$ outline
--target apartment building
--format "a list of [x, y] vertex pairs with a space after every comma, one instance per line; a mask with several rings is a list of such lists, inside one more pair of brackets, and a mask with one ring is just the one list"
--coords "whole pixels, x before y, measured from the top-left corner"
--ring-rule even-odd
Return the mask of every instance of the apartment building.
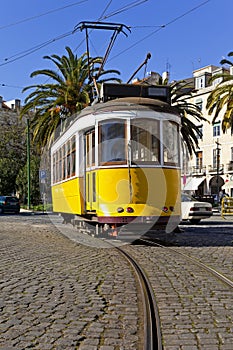
[[210, 194], [218, 197], [220, 191], [224, 189], [230, 196], [233, 196], [233, 137], [230, 128], [224, 135], [221, 127], [222, 113], [212, 125], [213, 115], [208, 115], [206, 108], [207, 99], [210, 93], [220, 81], [216, 79], [211, 85], [209, 79], [215, 74], [223, 72], [225, 68], [209, 65], [193, 72], [193, 84], [192, 97], [188, 100], [197, 105], [201, 110], [204, 117], [210, 122], [200, 122], [194, 121], [201, 131], [202, 135], [199, 139], [199, 148], [197, 148], [191, 159], [185, 151], [183, 155], [182, 178], [182, 189], [193, 194], [200, 195]]
[[18, 122], [19, 118], [20, 106], [20, 100], [18, 99], [7, 101], [3, 100], [2, 96], [0, 96], [0, 125], [10, 125], [10, 124]]

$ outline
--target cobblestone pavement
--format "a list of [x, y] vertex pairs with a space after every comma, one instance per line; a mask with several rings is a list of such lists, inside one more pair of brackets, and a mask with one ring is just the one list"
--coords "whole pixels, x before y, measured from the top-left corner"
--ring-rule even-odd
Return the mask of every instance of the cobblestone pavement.
[[[194, 349], [223, 350], [233, 350], [233, 289], [225, 285], [193, 263], [187, 262], [184, 257], [172, 253], [166, 248], [146, 247], [142, 250], [140, 246], [126, 248], [131, 251], [142, 264], [147, 272], [155, 293], [158, 304], [161, 321], [164, 349], [169, 350], [183, 349], [188, 350]], [[167, 238], [167, 244], [171, 243], [176, 245], [175, 250], [192, 256], [223, 274], [233, 281], [233, 230], [232, 221], [224, 221], [219, 217], [215, 217], [207, 225], [204, 221], [195, 227], [191, 225], [181, 226], [185, 231]]]
[[112, 249], [97, 249], [74, 243], [65, 237], [45, 218], [37, 216], [32, 217], [8, 215], [0, 217], [0, 335], [0, 349], [8, 350], [12, 349], [21, 350], [34, 348], [42, 350], [53, 349], [107, 350], [122, 349], [140, 349], [140, 341], [139, 336], [137, 295], [134, 277], [128, 265], [124, 259], [119, 259], [119, 253]]
[[[125, 350], [132, 349], [141, 350], [139, 312], [136, 287], [134, 277], [127, 264], [114, 249], [106, 249], [98, 247], [98, 241], [79, 235], [72, 228], [65, 233], [70, 239], [63, 236], [57, 228], [50, 224], [46, 216], [12, 216], [0, 216], [0, 288], [1, 292], [0, 307], [1, 316], [0, 321], [0, 349], [8, 350], [38, 349]], [[160, 315], [164, 350], [233, 350], [233, 310], [232, 306], [233, 296], [232, 290], [200, 268], [163, 248], [143, 246], [124, 246], [134, 254], [147, 272], [155, 293]], [[221, 272], [233, 280], [233, 221], [215, 217], [208, 221], [203, 221], [199, 226], [181, 225], [184, 232], [166, 238], [168, 244], [176, 245], [176, 249], [184, 253], [189, 254]]]

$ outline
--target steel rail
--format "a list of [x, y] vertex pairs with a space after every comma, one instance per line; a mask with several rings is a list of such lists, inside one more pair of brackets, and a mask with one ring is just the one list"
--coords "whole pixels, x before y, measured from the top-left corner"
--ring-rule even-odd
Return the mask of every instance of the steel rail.
[[[110, 247], [117, 250], [128, 262], [132, 268], [134, 272], [138, 282], [140, 289], [143, 306], [143, 310], [144, 340], [144, 345], [142, 350], [163, 350], [161, 330], [159, 314], [156, 301], [155, 300], [153, 289], [147, 277], [145, 272], [132, 255], [125, 251], [122, 247], [116, 246], [114, 240], [110, 239], [103, 239], [104, 243]], [[85, 229], [81, 232], [86, 232], [88, 235], [91, 234], [91, 230], [85, 230]], [[116, 242], [121, 242], [121, 239]]]
[[209, 272], [219, 280], [225, 284], [229, 287], [233, 288], [233, 281], [224, 275], [213, 268], [203, 263], [199, 260], [194, 257], [178, 251], [175, 249], [166, 245], [160, 244], [144, 238], [141, 238], [140, 241], [144, 242], [151, 245], [154, 245], [161, 248], [165, 248], [189, 260], [199, 266], [205, 270]]
[[158, 310], [156, 302], [154, 296], [153, 290], [147, 277], [144, 271], [133, 257], [123, 249], [119, 247], [114, 247], [125, 257], [132, 267], [138, 279], [139, 285], [140, 285], [141, 293], [143, 299], [144, 317], [144, 350], [162, 350], [162, 340], [160, 322]]

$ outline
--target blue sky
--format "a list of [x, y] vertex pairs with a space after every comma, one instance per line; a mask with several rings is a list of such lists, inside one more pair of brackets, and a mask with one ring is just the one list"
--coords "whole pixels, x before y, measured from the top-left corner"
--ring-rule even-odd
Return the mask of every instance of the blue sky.
[[[29, 85], [46, 82], [46, 78], [30, 78], [31, 72], [40, 69], [49, 68], [56, 69], [48, 60], [44, 60], [42, 56], [54, 54], [61, 55], [66, 54], [65, 47], [68, 46], [79, 55], [83, 54], [86, 50], [85, 35], [84, 31], [72, 33], [75, 26], [82, 21], [97, 21], [102, 17], [102, 21], [107, 22], [121, 23], [131, 28], [127, 37], [121, 32], [117, 38], [105, 67], [107, 69], [118, 69], [121, 73], [121, 78], [125, 83], [145, 59], [148, 52], [152, 53], [151, 58], [148, 62], [147, 67], [143, 67], [135, 77], [142, 78], [146, 72], [155, 71], [161, 73], [168, 69], [170, 73], [170, 80], [177, 80], [192, 76], [192, 71], [210, 64], [219, 65], [220, 60], [233, 50], [232, 31], [230, 24], [232, 20], [233, 6], [233, 0], [107, 0], [41, 0], [8, 0], [2, 5], [0, 29], [1, 41], [0, 66], [0, 94], [4, 100], [19, 98], [23, 102], [27, 94], [22, 94], [22, 88]], [[112, 31], [93, 30], [90, 34], [90, 56], [103, 56], [109, 42]], [[44, 46], [38, 50], [33, 50], [38, 46]]]

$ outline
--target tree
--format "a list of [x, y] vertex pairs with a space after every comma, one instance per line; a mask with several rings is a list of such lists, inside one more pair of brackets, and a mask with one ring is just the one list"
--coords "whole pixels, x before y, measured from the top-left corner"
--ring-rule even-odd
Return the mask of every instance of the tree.
[[[30, 159], [31, 166], [30, 167], [31, 195], [31, 203], [34, 205], [39, 204], [41, 199], [39, 183], [39, 176], [40, 158], [32, 149], [32, 153]], [[25, 163], [19, 170], [18, 174], [16, 178], [16, 183], [17, 187], [20, 197], [24, 203], [25, 205], [27, 201], [26, 199], [28, 194], [28, 186], [27, 171], [28, 171], [27, 167], [27, 163]]]
[[[206, 107], [210, 115], [213, 114], [213, 118], [212, 123], [214, 123], [219, 116], [220, 112], [223, 111], [222, 124], [222, 129], [224, 133], [230, 128], [233, 134], [233, 77], [227, 69], [221, 73], [213, 75], [211, 79], [210, 78], [210, 83], [217, 79], [221, 78], [221, 81], [216, 87], [210, 94], [208, 98]], [[220, 64], [226, 64], [233, 67], [233, 63], [227, 59], [220, 60]], [[228, 53], [228, 57], [233, 57], [233, 52]]]
[[[69, 47], [66, 47], [67, 55], [60, 56], [56, 55], [47, 56], [43, 57], [53, 62], [58, 70], [44, 69], [34, 71], [30, 77], [45, 76], [53, 81], [50, 83], [39, 84], [29, 86], [23, 89], [23, 92], [34, 89], [25, 99], [25, 104], [21, 111], [21, 116], [33, 114], [31, 122], [31, 126], [33, 133], [33, 140], [39, 147], [43, 147], [53, 138], [55, 130], [61, 123], [61, 122], [90, 104], [91, 100], [91, 93], [95, 84], [94, 79], [89, 82], [89, 72], [93, 77], [98, 70], [98, 66], [102, 63], [102, 57], [89, 58], [85, 52], [80, 58], [73, 53]], [[101, 72], [96, 83], [100, 84], [104, 81], [116, 81], [120, 82], [120, 79], [112, 77], [106, 78], [107, 74], [121, 74], [116, 70], [107, 70]]]
[[198, 148], [198, 136], [202, 136], [199, 127], [191, 120], [202, 121], [207, 121], [207, 119], [203, 116], [201, 111], [197, 105], [187, 101], [187, 99], [191, 97], [191, 92], [194, 87], [184, 80], [177, 82], [171, 84], [171, 104], [177, 108], [179, 113], [181, 117], [181, 133], [182, 139], [187, 148], [190, 155], [194, 152], [196, 152], [196, 148]]
[[185, 80], [180, 81], [169, 84], [168, 79], [163, 80], [159, 74], [156, 74], [156, 80], [146, 78], [139, 82], [139, 84], [145, 84], [166, 85], [170, 85], [171, 89], [171, 105], [177, 108], [178, 112], [181, 117], [181, 136], [183, 142], [187, 148], [189, 154], [192, 155], [193, 152], [196, 152], [196, 148], [198, 148], [198, 136], [201, 136], [201, 132], [198, 126], [191, 120], [202, 121], [207, 121], [207, 119], [203, 116], [201, 111], [198, 106], [186, 100], [191, 97], [191, 93], [193, 89], [193, 83]]
[[16, 183], [16, 178], [19, 171], [21, 167], [25, 164], [26, 160], [26, 140], [24, 131], [25, 129], [25, 125], [23, 122], [19, 122], [17, 114], [13, 118], [5, 117], [1, 117], [0, 134], [0, 193], [8, 195], [15, 194], [18, 189]]

